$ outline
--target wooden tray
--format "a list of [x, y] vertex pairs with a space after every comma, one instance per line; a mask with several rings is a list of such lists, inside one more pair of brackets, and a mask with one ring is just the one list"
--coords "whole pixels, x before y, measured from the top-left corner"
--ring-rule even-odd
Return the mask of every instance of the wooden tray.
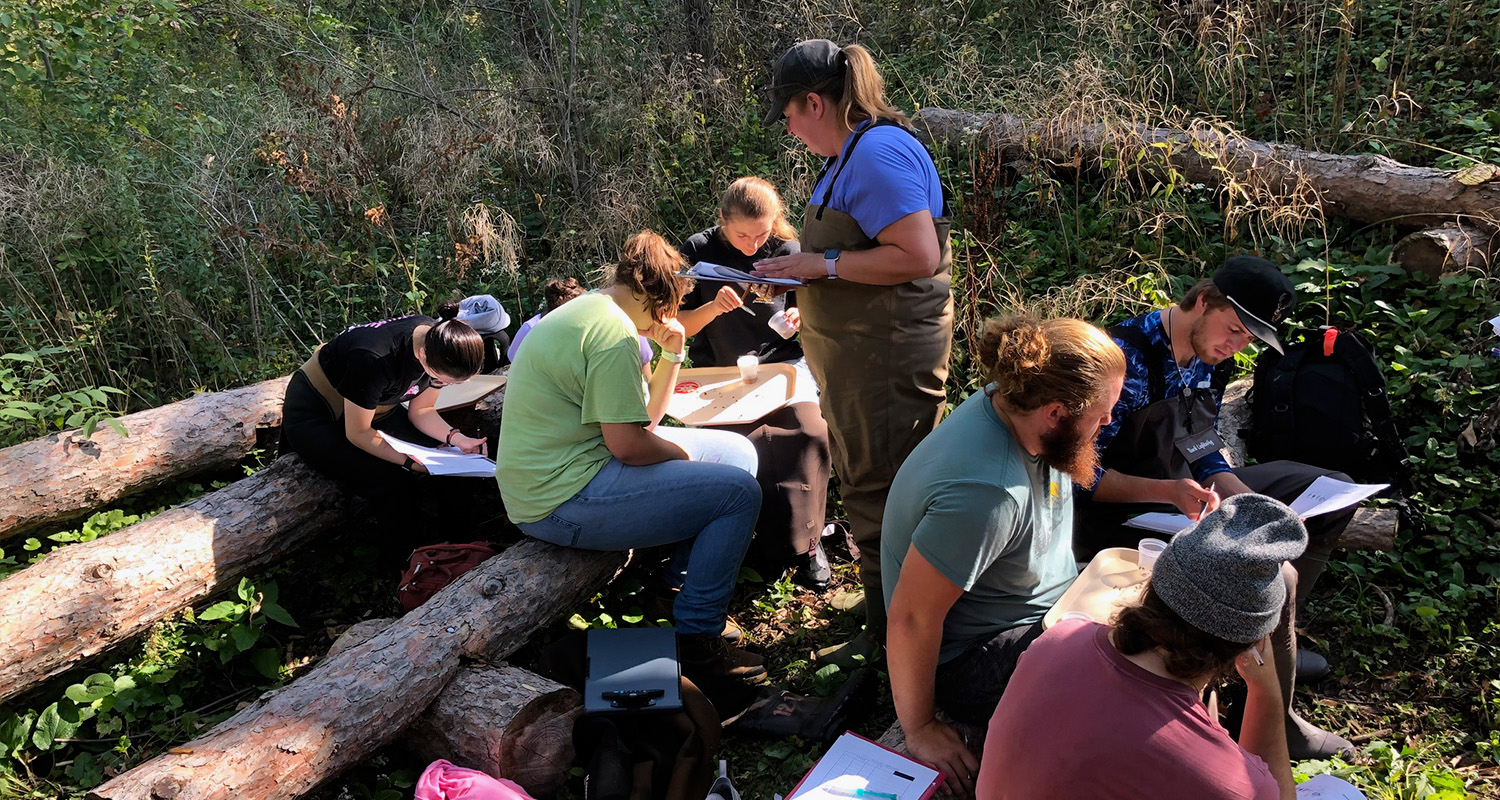
[[[797, 376], [794, 368], [786, 364], [760, 364], [756, 383], [746, 384], [740, 380], [738, 367], [716, 367], [684, 369], [679, 371], [676, 388], [689, 390], [673, 393], [666, 413], [687, 425], [694, 426], [726, 425], [752, 422], [787, 405], [795, 394]], [[697, 384], [696, 390], [691, 388], [691, 384]]]
[[481, 374], [473, 377], [464, 383], [445, 386], [440, 389], [434, 409], [440, 412], [451, 409], [472, 405], [487, 395], [504, 387], [507, 380], [506, 376]]
[[1043, 619], [1044, 627], [1050, 628], [1069, 612], [1081, 613], [1100, 623], [1108, 624], [1119, 609], [1138, 602], [1144, 594], [1150, 573], [1138, 566], [1138, 551], [1133, 548], [1107, 548], [1098, 553]]

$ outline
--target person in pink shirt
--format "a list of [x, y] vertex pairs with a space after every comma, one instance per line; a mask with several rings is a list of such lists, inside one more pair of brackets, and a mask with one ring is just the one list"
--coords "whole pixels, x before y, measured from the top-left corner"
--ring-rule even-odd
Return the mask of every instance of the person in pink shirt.
[[[1263, 495], [1241, 494], [1223, 501], [1218, 510], [1176, 537], [1156, 563], [1141, 605], [1121, 611], [1112, 627], [1077, 618], [1061, 621], [1036, 640], [1024, 653], [989, 725], [976, 790], [979, 800], [1098, 798], [1169, 800], [1295, 800], [1284, 722], [1284, 707], [1268, 640], [1288, 599], [1284, 569], [1306, 548], [1307, 532], [1296, 515], [1282, 503]], [[1249, 689], [1238, 743], [1203, 705], [1203, 691], [1238, 671]]]

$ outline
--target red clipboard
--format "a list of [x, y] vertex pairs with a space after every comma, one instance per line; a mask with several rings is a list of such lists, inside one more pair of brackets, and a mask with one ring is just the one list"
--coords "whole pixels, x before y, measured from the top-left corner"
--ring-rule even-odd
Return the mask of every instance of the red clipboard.
[[[794, 800], [803, 789], [804, 785], [810, 777], [817, 773], [824, 760], [840, 748], [840, 743], [851, 737], [879, 749], [889, 756], [911, 765], [922, 772], [935, 772], [936, 776], [921, 791], [920, 795], [910, 795], [903, 791], [900, 800], [930, 800], [945, 781], [941, 772], [918, 762], [908, 756], [851, 731], [845, 731], [828, 749], [813, 767], [803, 777], [787, 796], [787, 800]], [[916, 789], [915, 778], [911, 788]]]

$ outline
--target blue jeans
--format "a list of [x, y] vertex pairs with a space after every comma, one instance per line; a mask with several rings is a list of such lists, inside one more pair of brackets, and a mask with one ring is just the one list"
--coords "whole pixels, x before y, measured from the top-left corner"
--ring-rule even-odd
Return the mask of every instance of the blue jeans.
[[561, 546], [612, 551], [679, 543], [669, 568], [668, 582], [681, 589], [672, 609], [680, 634], [720, 634], [741, 562], [750, 543], [762, 498], [755, 474], [758, 458], [747, 438], [721, 430], [663, 428], [656, 432], [684, 449], [692, 459], [669, 461], [647, 466], [628, 466], [612, 458], [584, 488], [542, 520], [518, 525], [525, 534]]

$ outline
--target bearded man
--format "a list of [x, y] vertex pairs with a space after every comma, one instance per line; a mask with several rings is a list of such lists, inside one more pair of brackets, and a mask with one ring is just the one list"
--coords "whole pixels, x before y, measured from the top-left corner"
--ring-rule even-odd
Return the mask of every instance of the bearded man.
[[988, 382], [984, 390], [965, 399], [906, 459], [893, 482], [885, 510], [881, 554], [889, 619], [888, 664], [896, 709], [910, 754], [942, 771], [961, 797], [970, 795], [979, 763], [956, 729], [935, 717], [936, 708], [981, 730], [993, 712], [1021, 653], [1042, 631], [1042, 617], [1078, 575], [1072, 552], [1073, 481], [1093, 482], [1097, 460], [1094, 441], [1121, 393], [1126, 364], [1120, 348], [1100, 329], [1081, 320], [1014, 317], [987, 322], [976, 353]]

